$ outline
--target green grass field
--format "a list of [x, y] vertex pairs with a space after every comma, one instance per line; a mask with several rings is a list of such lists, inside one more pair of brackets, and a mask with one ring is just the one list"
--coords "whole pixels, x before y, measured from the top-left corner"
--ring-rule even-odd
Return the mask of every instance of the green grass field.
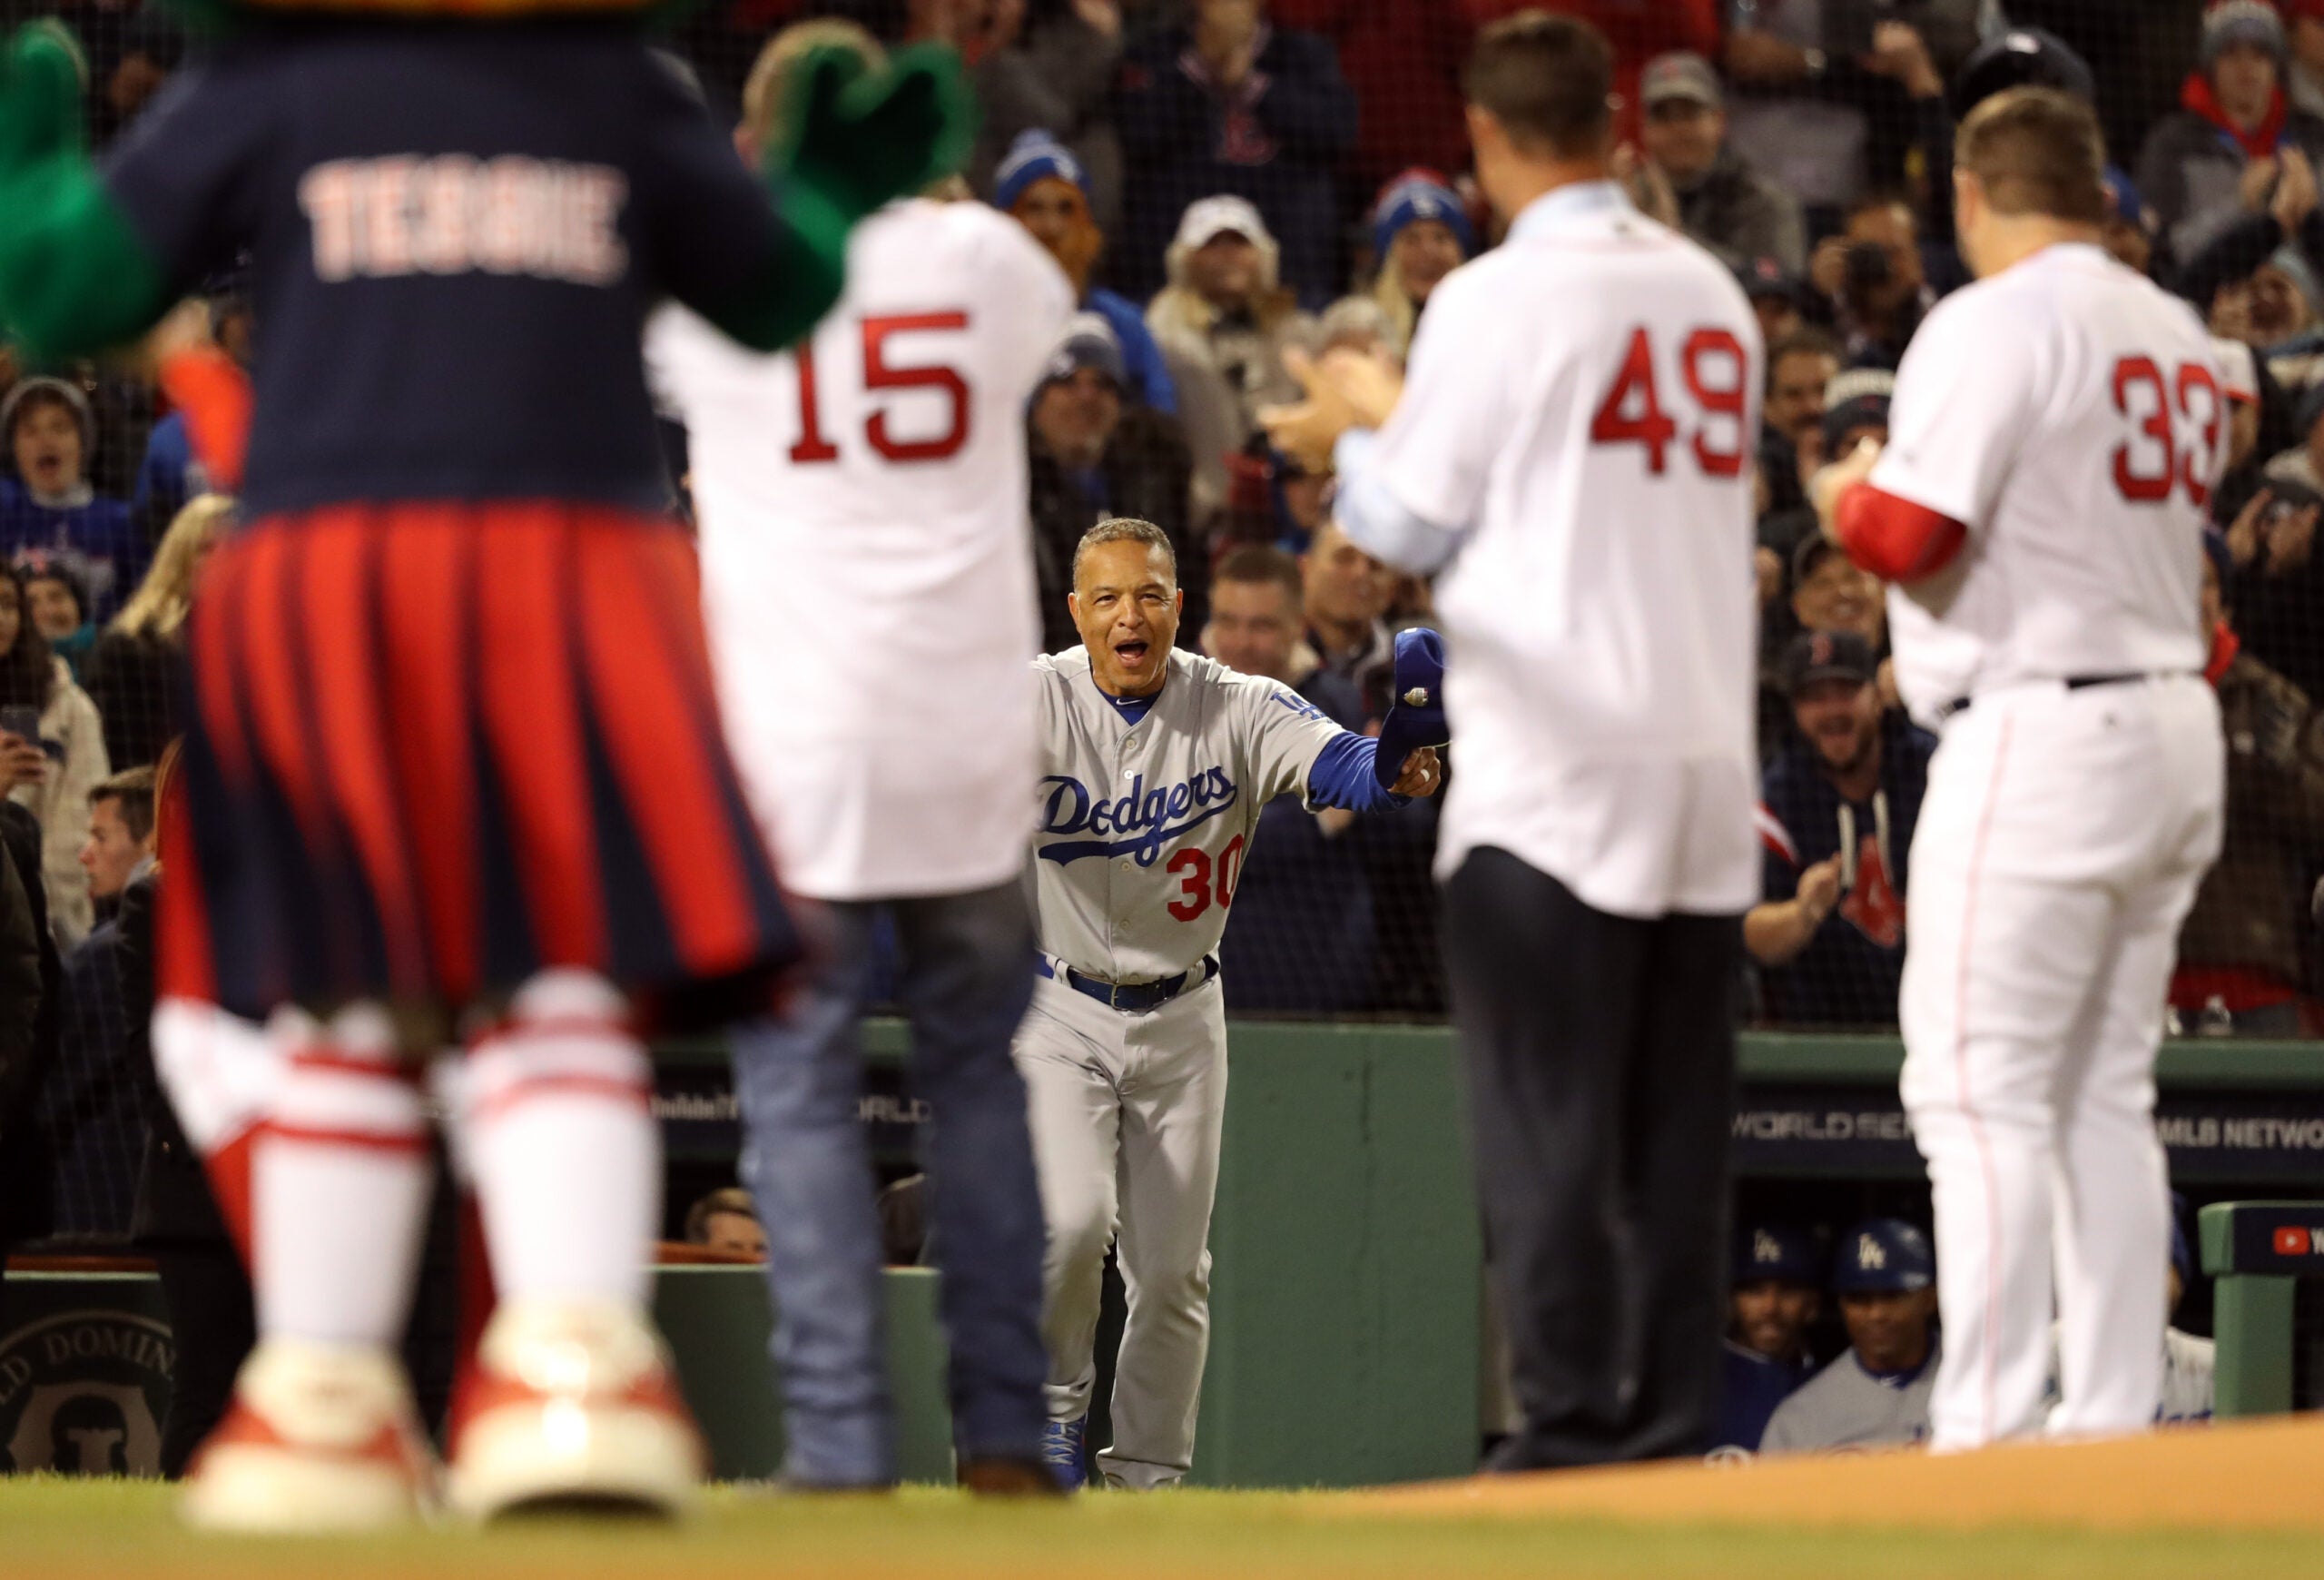
[[174, 1524], [168, 1490], [151, 1484], [0, 1479], [0, 1575], [8, 1580], [139, 1580], [142, 1576], [300, 1577], [331, 1580], [406, 1575], [431, 1580], [537, 1575], [615, 1580], [710, 1580], [724, 1576], [815, 1576], [819, 1580], [969, 1576], [1039, 1580], [1062, 1575], [1241, 1580], [1246, 1576], [1698, 1576], [1745, 1580], [1863, 1575], [1887, 1580], [1957, 1580], [1982, 1575], [2119, 1580], [2316, 1575], [2324, 1564], [2314, 1536], [2228, 1534], [2098, 1535], [2053, 1530], [1994, 1531], [1970, 1535], [1917, 1531], [1724, 1529], [1705, 1526], [1387, 1516], [1334, 1495], [1183, 1492], [1147, 1497], [1094, 1495], [1063, 1506], [999, 1506], [928, 1490], [882, 1499], [806, 1500], [719, 1492], [698, 1519], [677, 1530], [582, 1523], [356, 1540], [230, 1541], [192, 1536]]

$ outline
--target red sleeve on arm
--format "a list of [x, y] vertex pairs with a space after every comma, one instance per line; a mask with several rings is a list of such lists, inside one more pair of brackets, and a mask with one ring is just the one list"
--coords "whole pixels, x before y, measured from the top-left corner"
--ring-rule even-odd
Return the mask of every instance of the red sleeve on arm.
[[1886, 492], [1866, 482], [1856, 482], [1841, 497], [1835, 517], [1839, 543], [1852, 561], [1882, 580], [1905, 583], [1919, 580], [1945, 568], [1967, 542], [1967, 528], [1954, 518]]
[[212, 491], [231, 494], [240, 490], [254, 401], [247, 373], [220, 349], [210, 347], [167, 357], [160, 370], [160, 382], [170, 399], [185, 415], [191, 448], [207, 472]]

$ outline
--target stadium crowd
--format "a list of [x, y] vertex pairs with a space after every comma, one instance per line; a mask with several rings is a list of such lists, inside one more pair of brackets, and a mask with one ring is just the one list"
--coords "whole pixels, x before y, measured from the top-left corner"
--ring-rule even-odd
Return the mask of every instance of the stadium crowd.
[[[1915, 824], [1934, 739], [1896, 706], [1880, 587], [1817, 534], [1803, 483], [1817, 466], [1884, 432], [1894, 368], [1931, 304], [1966, 278], [1950, 238], [1951, 129], [1976, 98], [2015, 81], [2043, 81], [2094, 98], [2114, 144], [2109, 250], [2181, 292], [2210, 323], [2227, 372], [2232, 468], [2215, 491], [2203, 611], [2230, 745], [2229, 842], [2184, 933], [2173, 1007], [2185, 1032], [2285, 1035], [2324, 1032], [2324, 964], [2315, 913], [2324, 866], [2324, 557], [2315, 553], [2324, 470], [2324, 0], [2147, 6], [2135, 25], [2110, 6], [1919, 0], [1879, 11], [1805, 0], [1549, 0], [1596, 21], [1621, 53], [1622, 168], [1635, 202], [1726, 260], [1756, 305], [1769, 351], [1758, 478], [1765, 898], [1747, 920], [1752, 1004], [1765, 1024], [1893, 1025]], [[829, 11], [960, 46], [983, 103], [970, 188], [1026, 225], [1072, 280], [1082, 306], [1028, 409], [1030, 517], [1049, 647], [1077, 640], [1064, 606], [1073, 544], [1096, 519], [1130, 514], [1161, 524], [1177, 547], [1201, 647], [1235, 667], [1278, 678], [1350, 728], [1381, 718], [1394, 630], [1430, 620], [1429, 588], [1364, 555], [1331, 521], [1332, 484], [1268, 447], [1256, 412], [1296, 392], [1285, 353], [1349, 345], [1402, 358], [1442, 278], [1495, 238], [1466, 178], [1458, 66], [1475, 31], [1519, 0], [731, 0], [685, 20], [673, 47], [715, 110], [731, 110], [759, 39], [799, 15]], [[122, 904], [152, 849], [151, 773], [172, 734], [182, 626], [205, 549], [231, 521], [178, 410], [137, 362], [28, 369], [0, 345], [0, 1131], [35, 1128], [133, 1149], [136, 1122], [100, 1079], [134, 1038], [119, 973]], [[1277, 805], [1236, 894], [1227, 1002], [1236, 1013], [1442, 1013], [1444, 994], [1426, 887], [1438, 803], [1363, 815]], [[162, 15], [135, 3], [53, 6], [89, 50], [94, 140], [128, 137], [189, 46]], [[209, 286], [202, 331], [226, 358], [247, 361], [256, 333], [243, 280]], [[123, 1210], [95, 1187], [64, 1192], [102, 1219]], [[2146, 90], [2171, 50], [2170, 108]]]

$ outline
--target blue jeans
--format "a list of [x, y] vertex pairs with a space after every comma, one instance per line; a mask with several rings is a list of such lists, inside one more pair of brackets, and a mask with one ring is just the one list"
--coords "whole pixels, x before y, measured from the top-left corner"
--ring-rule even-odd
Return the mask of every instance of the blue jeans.
[[901, 993], [911, 1028], [912, 1086], [932, 1112], [921, 1134], [932, 1239], [940, 1260], [955, 1440], [960, 1457], [1038, 1458], [1047, 1362], [1039, 1330], [1045, 1231], [1028, 1127], [1025, 1091], [1009, 1049], [1031, 992], [1034, 938], [1018, 884], [971, 894], [831, 905], [833, 953], [782, 1019], [739, 1029], [733, 1038], [736, 1081], [745, 1130], [741, 1174], [755, 1198], [769, 1244], [768, 1275], [777, 1318], [773, 1349], [785, 1393], [789, 1479], [819, 1488], [885, 1485], [897, 1478], [893, 1420], [887, 1383], [873, 1177], [857, 1112], [862, 1081], [857, 1028], [867, 994], [873, 917], [884, 909], [894, 923], [901, 959]]

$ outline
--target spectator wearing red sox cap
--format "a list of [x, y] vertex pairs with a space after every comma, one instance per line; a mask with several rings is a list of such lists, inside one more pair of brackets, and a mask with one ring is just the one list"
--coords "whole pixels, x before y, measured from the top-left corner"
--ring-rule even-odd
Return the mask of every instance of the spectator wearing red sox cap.
[[1685, 232], [1731, 263], [1766, 258], [1794, 272], [1805, 267], [1806, 249], [1804, 223], [1798, 200], [1752, 165], [1728, 140], [1724, 93], [1716, 71], [1703, 55], [1683, 51], [1660, 54], [1646, 64], [1640, 78], [1643, 116], [1640, 139], [1647, 157], [1669, 184]]

